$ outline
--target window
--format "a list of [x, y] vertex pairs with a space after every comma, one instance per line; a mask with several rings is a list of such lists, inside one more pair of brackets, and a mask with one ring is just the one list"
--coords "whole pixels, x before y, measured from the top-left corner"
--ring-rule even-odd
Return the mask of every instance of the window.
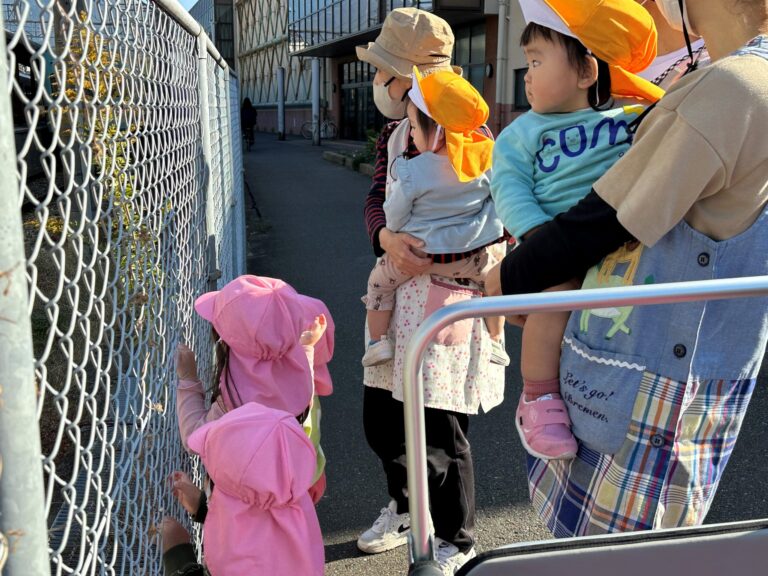
[[482, 94], [484, 85], [485, 73], [485, 45], [486, 41], [485, 22], [456, 30], [453, 62], [462, 68], [464, 77]]
[[387, 0], [338, 0], [289, 0], [288, 15], [289, 35], [298, 39], [292, 43], [290, 50], [294, 52], [330, 43], [342, 38], [368, 30], [379, 23], [380, 12], [386, 5]]
[[527, 68], [523, 68], [519, 69], [516, 69], [514, 73], [514, 106], [516, 110], [530, 110], [530, 105], [526, 95], [524, 78], [527, 72]]
[[342, 138], [348, 139], [365, 140], [369, 129], [377, 131], [383, 126], [384, 119], [378, 112], [373, 101], [372, 83], [375, 72], [373, 67], [364, 62], [353, 61], [341, 64], [340, 78], [342, 78], [341, 93], [341, 119], [340, 134]]
[[[438, 0], [436, 3], [437, 8], [441, 10], [475, 10], [479, 11], [483, 9], [483, 4], [482, 0]], [[421, 4], [425, 4], [423, 1]]]

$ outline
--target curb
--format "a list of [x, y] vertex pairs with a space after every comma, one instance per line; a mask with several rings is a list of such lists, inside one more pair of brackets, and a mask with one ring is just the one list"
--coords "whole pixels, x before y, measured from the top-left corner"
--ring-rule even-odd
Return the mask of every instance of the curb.
[[358, 170], [361, 174], [371, 177], [373, 177], [375, 170], [374, 165], [366, 163], [360, 163]]
[[321, 154], [323, 158], [328, 161], [339, 165], [344, 166], [345, 164], [346, 157], [342, 154], [330, 151], [325, 151]]
[[[347, 155], [331, 151], [324, 151], [322, 154], [323, 159], [330, 162], [338, 165], [347, 167], [349, 169], [354, 170], [353, 158]], [[374, 166], [367, 163], [360, 163], [357, 170], [361, 174], [371, 177], [374, 175]]]

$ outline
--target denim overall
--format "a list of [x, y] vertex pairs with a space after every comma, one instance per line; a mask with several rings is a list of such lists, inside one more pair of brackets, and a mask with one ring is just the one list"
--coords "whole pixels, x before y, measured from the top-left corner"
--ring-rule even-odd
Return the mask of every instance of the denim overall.
[[[768, 337], [768, 297], [634, 307], [629, 306], [573, 312], [565, 332], [560, 367], [561, 391], [581, 447], [575, 460], [546, 462], [529, 457], [528, 468], [532, 504], [556, 537], [702, 524], [736, 441], [765, 351]], [[714, 241], [681, 222], [651, 248], [639, 245], [622, 247], [588, 272], [583, 288], [648, 284], [768, 275], [768, 207], [748, 230], [728, 240]], [[768, 37], [760, 37], [744, 51], [768, 59]]]
[[[614, 454], [624, 444], [641, 381], [651, 373], [687, 384], [689, 394], [694, 394], [699, 382], [714, 380], [737, 381], [754, 379], [759, 371], [766, 344], [768, 325], [768, 298], [743, 298], [731, 300], [702, 301], [670, 305], [627, 306], [577, 312], [572, 315], [565, 333], [561, 363], [561, 392], [572, 420], [574, 433], [587, 447], [605, 454]], [[760, 252], [768, 243], [768, 211], [764, 211], [757, 221], [744, 233], [725, 241], [714, 241], [681, 222], [652, 249], [639, 244], [631, 250], [625, 247], [607, 257], [587, 275], [583, 288], [588, 288], [730, 278], [768, 274], [768, 260]]]

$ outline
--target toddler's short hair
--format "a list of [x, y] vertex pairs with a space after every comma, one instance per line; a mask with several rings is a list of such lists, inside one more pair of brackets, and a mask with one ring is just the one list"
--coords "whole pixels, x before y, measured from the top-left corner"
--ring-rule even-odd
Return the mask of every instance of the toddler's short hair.
[[591, 56], [595, 58], [598, 64], [598, 81], [589, 88], [588, 95], [588, 100], [591, 106], [596, 109], [603, 105], [610, 99], [611, 91], [610, 70], [608, 64], [590, 53], [584, 45], [576, 38], [564, 35], [557, 31], [531, 21], [526, 27], [521, 35], [520, 46], [525, 47], [537, 39], [542, 39], [550, 43], [559, 43], [566, 51], [569, 63], [580, 75], [585, 72], [587, 65], [586, 56]]
[[438, 125], [436, 121], [425, 113], [420, 109], [408, 98], [406, 99], [407, 105], [413, 106], [416, 112], [416, 116], [417, 122], [420, 128], [424, 134], [429, 134], [436, 129]]

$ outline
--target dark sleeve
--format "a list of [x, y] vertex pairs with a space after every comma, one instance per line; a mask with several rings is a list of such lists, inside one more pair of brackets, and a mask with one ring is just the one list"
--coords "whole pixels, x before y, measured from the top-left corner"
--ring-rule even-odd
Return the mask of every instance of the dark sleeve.
[[386, 219], [383, 207], [385, 195], [388, 155], [387, 146], [388, 141], [397, 123], [391, 123], [384, 126], [376, 144], [376, 154], [373, 180], [364, 207], [364, 215], [367, 231], [376, 256], [380, 256], [384, 254], [379, 242], [379, 231], [386, 226]]
[[560, 214], [545, 224], [534, 234], [506, 256], [501, 265], [501, 288], [504, 295], [531, 293], [536, 293], [574, 278], [583, 276], [589, 268], [634, 237], [617, 220], [616, 211], [592, 190], [587, 196], [565, 213]]
[[[395, 121], [384, 126], [376, 143], [376, 155], [373, 181], [365, 203], [364, 212], [365, 221], [370, 240], [376, 256], [381, 256], [385, 253], [381, 247], [379, 239], [379, 233], [386, 225], [386, 218], [383, 207], [386, 195], [386, 184], [388, 165], [388, 140], [401, 121]], [[408, 158], [415, 158], [419, 153], [412, 138], [409, 134], [408, 141], [408, 148], [404, 155]]]
[[195, 514], [191, 516], [192, 520], [197, 523], [204, 523], [208, 511], [207, 500], [207, 496], [203, 490], [201, 497], [198, 509]]

